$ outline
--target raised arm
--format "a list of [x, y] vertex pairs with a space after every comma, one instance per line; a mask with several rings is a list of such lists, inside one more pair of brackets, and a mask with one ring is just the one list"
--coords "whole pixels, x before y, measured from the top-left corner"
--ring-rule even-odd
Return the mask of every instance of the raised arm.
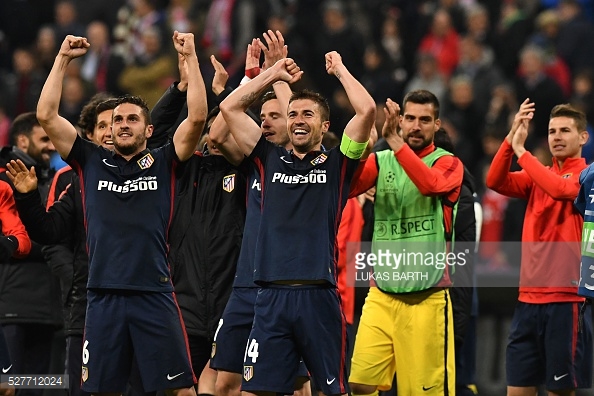
[[160, 147], [167, 143], [176, 128], [187, 115], [187, 108], [184, 109], [186, 101], [186, 94], [188, 81], [187, 70], [184, 57], [178, 53], [178, 65], [180, 76], [180, 81], [172, 84], [167, 89], [151, 111], [151, 118], [154, 129], [153, 133], [147, 142], [147, 148], [152, 149]]
[[220, 105], [221, 112], [235, 139], [240, 148], [245, 155], [250, 155], [261, 136], [261, 129], [245, 112], [248, 108], [269, 86], [277, 81], [286, 81], [290, 83], [297, 81], [301, 78], [302, 73], [296, 63], [292, 59], [288, 58], [277, 62], [270, 68], [259, 75], [249, 82], [239, 87], [226, 98]]
[[[209, 132], [209, 137], [212, 142], [229, 162], [235, 165], [239, 165], [244, 157], [243, 153], [230, 133], [229, 128], [220, 112], [211, 125]], [[215, 73], [213, 79], [212, 88], [213, 92], [218, 96], [225, 90], [226, 83], [228, 79], [228, 74], [223, 65], [212, 55], [210, 57]], [[247, 58], [250, 58], [250, 53], [251, 43], [248, 47], [248, 53]]]
[[[280, 31], [273, 32], [272, 30], [268, 30], [268, 32], [263, 33], [263, 35], [266, 45], [260, 41], [257, 42], [264, 54], [264, 60], [263, 69], [266, 70], [280, 60], [287, 57], [288, 53], [288, 48]], [[286, 110], [288, 106], [292, 91], [289, 84], [285, 82], [279, 82], [272, 85], [277, 99], [279, 102], [281, 107], [285, 112], [283, 116], [286, 120]]]
[[327, 73], [337, 77], [345, 90], [351, 104], [355, 112], [355, 116], [348, 122], [344, 132], [350, 139], [358, 143], [364, 143], [368, 141], [371, 128], [375, 121], [376, 106], [373, 99], [360, 82], [355, 79], [342, 62], [342, 58], [335, 50], [325, 55]]
[[207, 114], [206, 92], [205, 85], [200, 70], [195, 48], [193, 33], [180, 33], [176, 31], [173, 36], [174, 45], [176, 49], [184, 58], [187, 69], [188, 83], [187, 95], [188, 115], [186, 119], [182, 122], [176, 131], [173, 138], [174, 145], [177, 156], [182, 161], [189, 159], [194, 153], [204, 126]]
[[[487, 187], [501, 194], [521, 198], [528, 198], [532, 184], [530, 177], [525, 171], [517, 172], [510, 172], [510, 167], [514, 153], [513, 144], [515, 138], [517, 146], [520, 141], [525, 140], [530, 119], [532, 119], [534, 110], [534, 103], [529, 102], [527, 98], [520, 106], [519, 110], [516, 114], [509, 132], [495, 156], [487, 173], [486, 182]], [[517, 151], [521, 156], [526, 149]]]
[[71, 60], [85, 54], [90, 46], [86, 38], [68, 35], [62, 43], [51, 70], [45, 83], [40, 96], [37, 107], [37, 118], [62, 158], [67, 158], [77, 136], [77, 132], [74, 126], [67, 120], [59, 115], [58, 112], [61, 96], [63, 81], [67, 67]]

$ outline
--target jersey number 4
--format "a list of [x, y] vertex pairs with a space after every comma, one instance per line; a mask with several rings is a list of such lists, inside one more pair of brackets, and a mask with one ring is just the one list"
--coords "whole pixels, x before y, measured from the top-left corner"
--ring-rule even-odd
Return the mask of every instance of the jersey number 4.
[[246, 350], [244, 357], [244, 362], [247, 362], [247, 357], [251, 358], [252, 362], [252, 363], [256, 363], [257, 359], [259, 355], [258, 350], [258, 344], [256, 340], [254, 339], [253, 338], [247, 347]]

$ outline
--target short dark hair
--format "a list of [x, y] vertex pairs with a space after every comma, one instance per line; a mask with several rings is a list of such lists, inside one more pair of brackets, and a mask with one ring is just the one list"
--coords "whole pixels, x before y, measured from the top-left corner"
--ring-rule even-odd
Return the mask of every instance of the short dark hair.
[[[98, 111], [97, 107], [100, 103], [110, 99], [115, 98], [110, 94], [103, 92], [101, 92], [94, 95], [81, 110], [81, 113], [77, 123], [78, 126], [86, 137], [87, 132], [93, 134], [95, 126], [97, 122], [97, 116], [100, 112]], [[101, 111], [108, 110], [106, 109]]]
[[116, 107], [124, 103], [128, 103], [139, 106], [144, 117], [146, 121], [146, 125], [151, 125], [152, 123], [149, 109], [147, 104], [144, 99], [138, 96], [130, 95], [125, 95], [118, 98], [116, 102]]
[[23, 113], [17, 116], [13, 121], [10, 128], [10, 132], [11, 141], [15, 144], [17, 136], [24, 135], [30, 138], [33, 128], [37, 126], [41, 126], [39, 122], [36, 117], [36, 112], [26, 112], [28, 113]]
[[434, 108], [434, 115], [435, 119], [439, 119], [439, 114], [440, 108], [439, 101], [435, 95], [429, 91], [420, 89], [412, 91], [406, 94], [403, 101], [403, 112], [408, 102], [419, 104], [432, 104]]
[[327, 99], [320, 94], [316, 92], [309, 90], [305, 89], [303, 90], [294, 92], [289, 100], [289, 104], [296, 100], [310, 100], [316, 103], [320, 108], [320, 114], [322, 121], [329, 121], [330, 114], [330, 110], [329, 105]]
[[260, 104], [262, 105], [268, 101], [273, 100], [278, 98], [273, 90], [270, 91], [268, 91], [262, 95], [261, 99], [260, 100]]
[[579, 132], [586, 130], [587, 126], [587, 121], [585, 113], [579, 110], [573, 106], [569, 104], [559, 104], [554, 107], [551, 111], [549, 119], [557, 117], [567, 117], [573, 119]]

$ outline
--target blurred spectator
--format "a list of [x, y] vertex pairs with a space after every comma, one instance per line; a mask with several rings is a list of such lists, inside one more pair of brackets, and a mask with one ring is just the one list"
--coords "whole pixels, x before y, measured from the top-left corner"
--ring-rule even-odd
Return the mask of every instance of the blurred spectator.
[[79, 21], [84, 27], [94, 21], [100, 20], [107, 24], [109, 31], [112, 31], [118, 22], [118, 12], [122, 6], [123, 7], [127, 0], [71, 0], [76, 4], [78, 19]]
[[156, 104], [162, 94], [175, 79], [174, 74], [176, 64], [174, 56], [165, 49], [161, 40], [162, 35], [157, 27], [152, 27], [144, 30], [142, 37], [142, 45], [145, 49], [144, 53], [136, 57], [133, 64], [126, 66], [120, 75], [119, 80], [119, 85], [120, 89], [133, 95], [142, 96], [150, 108]]
[[467, 31], [466, 35], [483, 44], [484, 51], [487, 53], [484, 55], [490, 57], [492, 61], [494, 58], [494, 54], [493, 49], [495, 45], [495, 41], [493, 29], [491, 28], [488, 9], [479, 3], [471, 5], [467, 10], [467, 15], [466, 23]]
[[418, 51], [433, 54], [437, 62], [438, 68], [442, 75], [447, 79], [451, 75], [458, 63], [459, 59], [459, 37], [452, 25], [450, 15], [446, 10], [439, 9], [434, 15], [430, 31], [422, 40]]
[[575, 107], [586, 114], [587, 122], [587, 130], [589, 134], [589, 138], [585, 145], [582, 148], [582, 156], [586, 159], [587, 163], [591, 163], [594, 159], [594, 78], [593, 73], [587, 70], [580, 72], [573, 78], [573, 94], [570, 99], [570, 103]]
[[577, 73], [573, 79], [573, 94], [570, 99], [571, 104], [578, 108], [585, 113], [589, 124], [594, 124], [594, 72], [587, 70]]
[[380, 39], [381, 43], [381, 47], [388, 57], [387, 59], [394, 70], [394, 78], [398, 81], [406, 80], [407, 76], [404, 51], [404, 42], [401, 36], [398, 20], [395, 16], [387, 15], [383, 22], [382, 26]]
[[344, 90], [336, 90], [331, 98], [331, 104], [330, 123], [331, 127], [335, 134], [341, 138], [348, 121], [355, 115], [355, 111], [350, 102]]
[[38, 65], [43, 71], [47, 75], [51, 69], [59, 49], [56, 44], [56, 34], [54, 28], [49, 25], [44, 25], [39, 29], [36, 40], [35, 47], [35, 54]]
[[559, 57], [557, 53], [556, 42], [559, 30], [559, 26], [560, 22], [558, 14], [553, 10], [546, 10], [537, 15], [535, 26], [536, 30], [529, 39], [527, 44], [535, 45], [539, 47], [544, 51], [545, 59], [545, 73], [556, 81], [562, 89], [565, 96], [569, 97], [571, 93], [571, 74], [567, 65], [563, 59]]
[[10, 127], [12, 121], [8, 115], [6, 110], [6, 106], [2, 98], [0, 98], [0, 146], [4, 147], [10, 143]]
[[94, 86], [95, 91], [100, 92], [108, 92], [117, 95], [122, 93], [118, 86], [118, 79], [125, 65], [124, 59], [113, 52], [110, 44], [108, 27], [104, 22], [98, 21], [93, 21], [87, 27], [87, 31], [86, 36], [90, 45], [89, 49], [86, 55], [82, 58], [81, 75], [83, 79]]
[[171, 32], [167, 25], [165, 14], [163, 10], [157, 7], [158, 0], [128, 0], [126, 4], [118, 12], [118, 22], [114, 29], [113, 34], [114, 45], [113, 49], [116, 54], [124, 58], [128, 63], [133, 62], [135, 58], [142, 56], [146, 50], [143, 35], [151, 27], [153, 31], [158, 33], [160, 42], [171, 37]]
[[579, 3], [575, 0], [560, 0], [557, 9], [562, 23], [557, 38], [557, 50], [561, 58], [563, 58], [574, 75], [582, 69], [594, 69], [594, 27], [587, 19], [583, 13]]
[[59, 114], [75, 125], [77, 122], [84, 104], [87, 102], [88, 96], [85, 90], [85, 82], [78, 76], [70, 76], [65, 78], [63, 84], [62, 95], [59, 108]]
[[312, 76], [320, 93], [329, 98], [333, 97], [335, 90], [343, 91], [341, 84], [337, 79], [328, 79], [323, 63], [325, 54], [331, 51], [337, 51], [342, 57], [344, 64], [349, 65], [349, 70], [355, 78], [360, 79], [364, 70], [364, 63], [365, 42], [363, 36], [353, 25], [347, 17], [346, 10], [342, 2], [335, 0], [327, 0], [322, 4], [323, 16], [323, 28], [317, 30], [317, 36], [313, 44], [315, 48], [314, 57], [312, 61]]
[[[84, 36], [85, 30], [85, 26], [78, 21], [78, 13], [75, 5], [72, 0], [57, 0], [55, 7], [55, 24], [54, 31], [55, 29], [56, 43], [61, 42], [66, 35]], [[57, 50], [54, 55], [57, 54]]]
[[387, 98], [401, 98], [403, 93], [403, 81], [398, 81], [395, 77], [394, 73], [390, 67], [390, 65], [387, 61], [387, 55], [379, 48], [373, 45], [369, 45], [366, 49], [364, 59], [365, 71], [360, 81], [376, 102], [385, 102]]
[[466, 13], [465, 9], [461, 5], [459, 0], [438, 0], [438, 7], [448, 12], [453, 27], [458, 34], [465, 34], [467, 26], [466, 23]]
[[256, 9], [252, 0], [212, 0], [206, 18], [201, 44], [206, 51], [208, 55], [213, 54], [225, 67], [231, 78], [229, 84], [234, 85], [233, 76], [243, 70], [246, 44], [250, 42], [257, 32], [255, 24], [256, 18]]
[[313, 68], [320, 66], [319, 59], [312, 59], [311, 52], [311, 47], [295, 29], [294, 23], [290, 23], [290, 15], [279, 13], [273, 13], [268, 17], [267, 24], [267, 28], [275, 32], [279, 30], [288, 45], [290, 57], [296, 62], [305, 73], [299, 83], [310, 86], [314, 85], [311, 79], [310, 72]]
[[487, 113], [485, 117], [485, 131], [489, 129], [496, 131], [501, 138], [505, 137], [511, 124], [511, 121], [519, 105], [516, 99], [514, 88], [510, 85], [506, 83], [501, 83], [494, 87], [491, 93], [490, 100]]
[[544, 53], [539, 47], [529, 46], [522, 50], [520, 56], [521, 62], [520, 66], [521, 74], [516, 80], [516, 97], [518, 102], [522, 102], [525, 98], [529, 98], [535, 103], [535, 107], [534, 117], [530, 125], [532, 133], [530, 133], [526, 142], [526, 149], [531, 150], [547, 139], [549, 116], [551, 109], [556, 105], [565, 102], [565, 98], [561, 89], [557, 83], [545, 74]]
[[[449, 86], [449, 94], [442, 103], [443, 125], [451, 139], [455, 149], [456, 154], [469, 170], [477, 171], [477, 165], [482, 155], [481, 134], [481, 128], [483, 124], [483, 120], [474, 102], [472, 81], [467, 76], [458, 76], [451, 79]], [[477, 172], [472, 175], [480, 181], [481, 174]], [[447, 126], [446, 120], [450, 122]]]
[[[578, 0], [578, 1], [582, 8], [585, 14], [590, 21], [594, 21], [594, 2], [591, 0]], [[558, 0], [540, 0], [541, 6], [544, 8], [553, 8], [557, 7], [560, 1]]]
[[415, 73], [406, 86], [404, 92], [410, 92], [414, 90], [423, 89], [427, 90], [433, 93], [438, 99], [442, 103], [444, 99], [446, 90], [446, 85], [443, 77], [440, 73], [437, 66], [437, 62], [433, 54], [429, 53], [421, 52], [418, 55], [417, 68]]
[[494, 65], [492, 59], [481, 42], [470, 36], [465, 36], [461, 42], [461, 56], [459, 64], [454, 73], [457, 76], [464, 75], [472, 81], [474, 102], [482, 120], [483, 120], [488, 110], [491, 94], [495, 86], [503, 82], [504, 78], [502, 73], [498, 67]]
[[39, 70], [36, 63], [34, 54], [29, 50], [24, 48], [20, 48], [15, 50], [12, 57], [13, 61], [13, 73], [3, 73], [0, 77], [0, 90], [5, 101], [7, 113], [9, 117], [14, 119], [17, 115], [30, 111], [35, 111], [38, 99], [45, 81], [46, 75]]
[[171, 30], [175, 31], [176, 30], [180, 32], [193, 32], [192, 28], [192, 24], [189, 17], [189, 9], [191, 4], [191, 0], [171, 0], [169, 5], [167, 9], [167, 20]]
[[511, 79], [515, 76], [518, 64], [518, 55], [526, 40], [530, 33], [531, 28], [531, 24], [525, 12], [518, 4], [518, 0], [511, 0], [503, 3], [499, 23], [496, 29], [495, 44], [495, 49], [496, 60], [506, 77]]

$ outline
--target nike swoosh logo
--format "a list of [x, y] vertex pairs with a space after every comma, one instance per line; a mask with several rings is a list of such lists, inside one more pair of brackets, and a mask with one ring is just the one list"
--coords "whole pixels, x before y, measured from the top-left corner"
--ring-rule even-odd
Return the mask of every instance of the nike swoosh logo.
[[11, 369], [12, 365], [12, 364], [7, 368], [2, 368], [2, 372], [5, 373], [6, 373]]
[[110, 167], [117, 167], [117, 165], [113, 165], [108, 163], [106, 159], [104, 159], [102, 160], [104, 164]]
[[168, 373], [167, 378], [167, 379], [171, 381], [172, 380], [182, 375], [183, 374], [185, 373], [183, 372], [180, 373], [172, 376], [171, 377]]
[[426, 387], [424, 386], [422, 387], [423, 391], [427, 391], [435, 387], [436, 386]]
[[285, 156], [281, 156], [280, 159], [286, 163], [290, 164], [294, 162], [290, 161], [289, 161], [285, 159]]
[[560, 376], [556, 376], [555, 374], [554, 379], [554, 381], [558, 381], [563, 378], [569, 375], [568, 374], [568, 373], [565, 374]]
[[328, 379], [326, 380], [327, 384], [327, 385], [331, 385], [335, 380], [336, 378], [331, 379], [333, 380], [328, 380]]

